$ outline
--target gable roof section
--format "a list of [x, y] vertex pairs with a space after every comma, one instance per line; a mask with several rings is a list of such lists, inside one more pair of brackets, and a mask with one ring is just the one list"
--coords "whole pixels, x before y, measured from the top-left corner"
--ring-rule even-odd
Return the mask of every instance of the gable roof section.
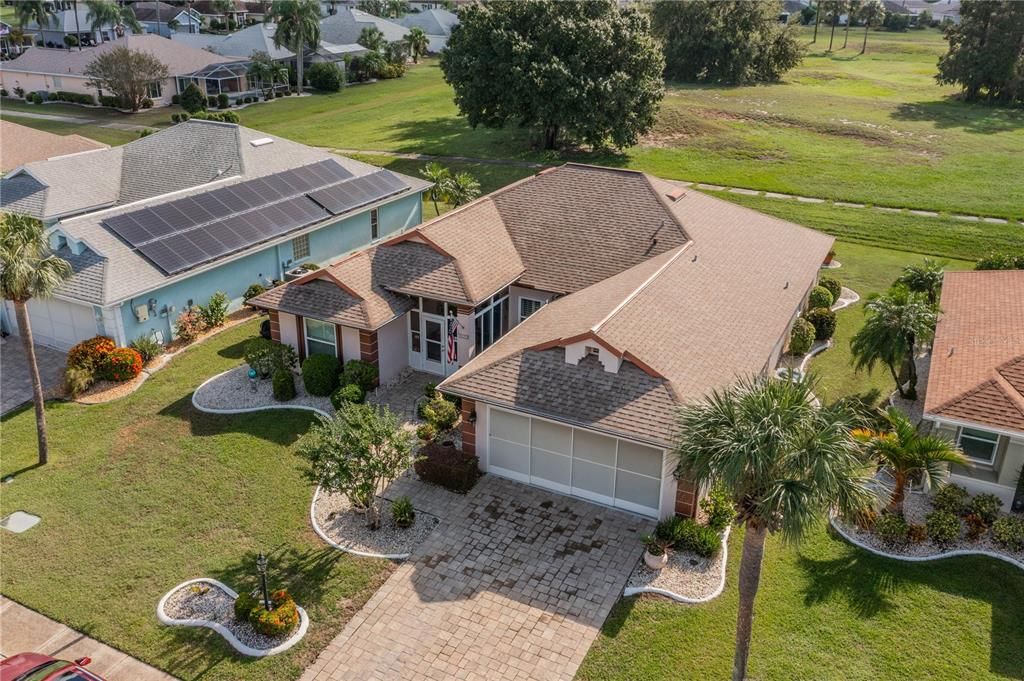
[[363, 29], [372, 26], [380, 30], [386, 42], [394, 42], [402, 40], [408, 31], [405, 27], [393, 22], [356, 9], [351, 9], [340, 7], [336, 14], [328, 16], [321, 20], [321, 37], [323, 41], [336, 44], [356, 44]]
[[945, 272], [940, 307], [942, 311], [936, 330], [925, 402], [925, 414], [935, 417], [945, 417], [1024, 433], [1024, 270]]
[[397, 20], [397, 23], [407, 28], [419, 27], [429, 36], [450, 36], [452, 28], [459, 23], [458, 15], [445, 9], [430, 9], [406, 14]]
[[272, 60], [291, 59], [295, 53], [283, 46], [279, 47], [275, 45], [273, 38], [277, 25], [272, 23], [259, 23], [225, 35], [206, 33], [174, 33], [171, 40], [196, 48], [210, 50], [220, 55], [249, 58], [257, 51], [266, 52]]
[[131, 8], [137, 20], [141, 22], [154, 22], [166, 23], [171, 20], [182, 14], [187, 13], [185, 7], [172, 5], [164, 2], [156, 1], [143, 1], [132, 3]]

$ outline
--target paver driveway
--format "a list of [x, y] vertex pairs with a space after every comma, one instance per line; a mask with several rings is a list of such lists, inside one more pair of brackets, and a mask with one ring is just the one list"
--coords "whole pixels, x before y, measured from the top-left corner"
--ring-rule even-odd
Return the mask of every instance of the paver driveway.
[[417, 508], [442, 515], [442, 524], [405, 564], [398, 569], [306, 671], [303, 681], [346, 679], [526, 679], [544, 681], [572, 678], [641, 554], [640, 536], [652, 528], [651, 521], [488, 475], [464, 498], [410, 481], [399, 481], [387, 496], [409, 493]]
[[[32, 385], [24, 348], [20, 338], [8, 337], [0, 341], [0, 370], [0, 414], [6, 413], [32, 399]], [[49, 396], [58, 391], [62, 383], [66, 357], [66, 353], [36, 344], [36, 356], [45, 395]]]

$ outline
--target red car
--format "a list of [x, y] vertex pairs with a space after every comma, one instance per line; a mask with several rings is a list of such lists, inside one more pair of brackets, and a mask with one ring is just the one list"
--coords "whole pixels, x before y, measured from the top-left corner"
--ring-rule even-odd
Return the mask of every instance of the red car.
[[100, 677], [84, 669], [92, 660], [87, 657], [79, 658], [73, 662], [54, 658], [49, 656], [35, 653], [22, 653], [0, 660], [0, 681], [105, 681]]

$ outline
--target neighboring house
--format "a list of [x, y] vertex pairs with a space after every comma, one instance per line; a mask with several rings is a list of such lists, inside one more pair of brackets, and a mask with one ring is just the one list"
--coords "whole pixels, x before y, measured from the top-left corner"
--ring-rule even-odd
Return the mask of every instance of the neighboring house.
[[780, 23], [787, 24], [795, 17], [798, 19], [801, 13], [809, 4], [807, 0], [784, 0], [781, 5], [779, 16]]
[[[48, 23], [42, 26], [33, 20], [25, 27], [25, 34], [34, 34], [37, 46], [65, 48], [65, 36], [76, 36], [81, 45], [99, 44], [119, 38], [117, 27], [109, 23], [102, 25], [93, 31], [89, 17], [89, 8], [81, 1], [76, 12], [73, 8], [57, 10], [49, 19]], [[131, 29], [122, 26], [122, 35], [126, 33], [131, 34]]]
[[961, 19], [960, 12], [960, 0], [901, 0], [900, 4], [913, 15], [915, 22], [923, 10], [930, 13], [933, 20], [941, 23], [947, 21], [958, 25]]
[[429, 40], [429, 52], [438, 53], [446, 46], [452, 30], [459, 22], [457, 15], [445, 9], [429, 9], [414, 13], [408, 13], [396, 21], [407, 29], [414, 27], [423, 29]]
[[934, 425], [933, 431], [950, 437], [959, 445], [970, 460], [969, 466], [953, 466], [951, 480], [975, 493], [993, 493], [1019, 510], [1024, 507], [1024, 495], [1019, 482], [1024, 462], [1024, 270], [945, 272], [940, 304], [941, 313], [932, 349], [923, 416]]
[[[264, 52], [276, 61], [294, 63], [294, 53], [285, 47], [277, 47], [274, 42], [276, 23], [260, 23], [233, 33], [225, 34], [204, 33], [191, 35], [178, 33], [171, 37], [173, 41], [199, 49], [204, 49], [225, 56], [232, 56], [250, 59], [257, 52]], [[346, 55], [357, 56], [364, 54], [368, 51], [360, 45], [337, 45], [322, 41], [317, 50], [306, 55], [306, 64], [320, 61], [343, 62]]]
[[462, 398], [462, 448], [479, 456], [482, 470], [654, 517], [695, 513], [698, 491], [689, 483], [676, 483], [671, 452], [677, 408], [747, 374], [772, 374], [833, 238], [639, 172], [569, 164], [523, 180], [253, 299], [252, 303], [270, 311], [273, 338], [295, 346], [301, 357], [320, 353], [377, 364], [382, 382], [394, 381], [408, 367], [446, 377], [440, 389]]
[[76, 134], [66, 135], [58, 135], [7, 121], [0, 121], [0, 171], [7, 171], [29, 163], [55, 157], [108, 148], [107, 145]]
[[[175, 317], [192, 304], [203, 304], [217, 291], [225, 292], [236, 310], [248, 285], [284, 279], [286, 270], [302, 263], [329, 263], [348, 252], [417, 225], [422, 219], [422, 195], [431, 184], [236, 125], [192, 119], [119, 147], [27, 164], [0, 180], [2, 210], [30, 214], [44, 221], [55, 253], [71, 262], [75, 275], [51, 299], [29, 301], [29, 314], [37, 342], [62, 349], [97, 334], [109, 335], [122, 345], [144, 335], [165, 342], [173, 338]], [[12, 309], [4, 309], [4, 330], [18, 333]]]
[[13, 58], [20, 54], [33, 44], [32, 36], [24, 33], [20, 29], [5, 22], [0, 22], [0, 56], [7, 58]]
[[155, 56], [167, 66], [170, 77], [152, 86], [150, 94], [155, 106], [169, 105], [174, 95], [183, 91], [189, 82], [195, 82], [205, 94], [214, 95], [224, 92], [234, 97], [257, 92], [247, 84], [248, 60], [222, 56], [154, 35], [131, 35], [124, 38], [79, 50], [30, 48], [15, 60], [0, 62], [0, 82], [9, 92], [20, 85], [26, 92], [66, 91], [96, 95], [108, 94], [88, 85], [85, 69], [100, 54], [122, 46], [135, 50], [143, 50]]
[[383, 19], [357, 9], [351, 9], [339, 7], [337, 13], [321, 20], [321, 40], [336, 45], [346, 45], [357, 44], [363, 29], [369, 27], [376, 27], [383, 34], [385, 42], [395, 42], [403, 40], [408, 31], [406, 27], [389, 20]]
[[233, 24], [237, 27], [245, 26], [248, 16], [248, 9], [247, 4], [241, 0], [233, 0], [229, 11], [224, 11], [215, 0], [198, 0], [192, 3], [192, 7], [202, 18], [204, 26], [211, 27], [220, 25], [226, 28]]
[[145, 1], [133, 3], [131, 7], [137, 20], [141, 23], [147, 33], [157, 34], [164, 37], [169, 37], [176, 32], [180, 32], [188, 34], [199, 34], [202, 23], [201, 15], [193, 9], [161, 2], [153, 2]]

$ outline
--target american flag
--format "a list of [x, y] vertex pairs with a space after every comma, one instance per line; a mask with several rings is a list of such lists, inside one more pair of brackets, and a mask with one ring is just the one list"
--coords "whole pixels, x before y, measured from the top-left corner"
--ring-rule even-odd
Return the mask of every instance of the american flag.
[[457, 337], [458, 321], [453, 317], [449, 317], [447, 321], [447, 362], [453, 363], [458, 361], [457, 346]]

